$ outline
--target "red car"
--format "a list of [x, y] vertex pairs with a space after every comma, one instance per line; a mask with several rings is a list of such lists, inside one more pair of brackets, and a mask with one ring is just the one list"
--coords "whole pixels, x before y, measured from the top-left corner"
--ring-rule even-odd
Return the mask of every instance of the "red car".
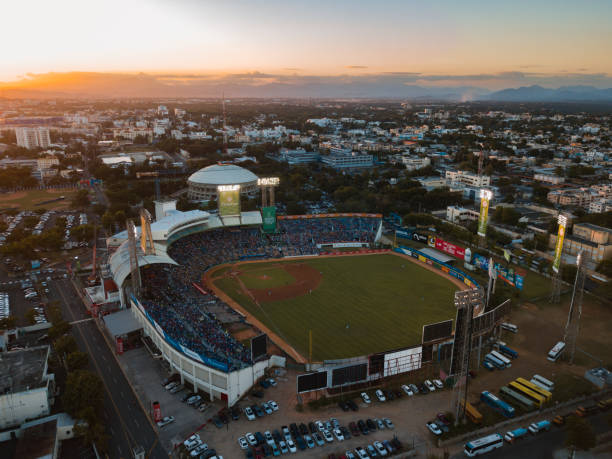
[[263, 449], [261, 446], [257, 446], [259, 447], [254, 448], [254, 453], [255, 459], [263, 459], [264, 457]]
[[448, 426], [451, 424], [450, 422], [444, 413], [438, 413], [437, 415], [437, 419], [445, 425]]

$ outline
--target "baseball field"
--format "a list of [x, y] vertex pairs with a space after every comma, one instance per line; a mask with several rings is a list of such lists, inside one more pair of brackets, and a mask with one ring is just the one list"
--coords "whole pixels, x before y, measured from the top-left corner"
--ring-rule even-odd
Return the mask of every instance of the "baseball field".
[[415, 345], [421, 342], [422, 325], [454, 318], [453, 295], [458, 286], [438, 272], [426, 269], [422, 264], [393, 254], [317, 257], [269, 262], [243, 262], [208, 272], [207, 282], [210, 287], [225, 294], [243, 310], [253, 316], [273, 333], [288, 343], [303, 357], [309, 358], [309, 330], [312, 331], [312, 361], [351, 357]]

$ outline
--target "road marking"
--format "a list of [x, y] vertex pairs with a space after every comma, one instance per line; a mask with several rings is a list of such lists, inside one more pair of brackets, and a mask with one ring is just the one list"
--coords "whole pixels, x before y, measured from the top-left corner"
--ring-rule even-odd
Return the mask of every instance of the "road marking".
[[135, 425], [139, 428], [140, 427], [136, 419], [134, 419], [134, 421]]

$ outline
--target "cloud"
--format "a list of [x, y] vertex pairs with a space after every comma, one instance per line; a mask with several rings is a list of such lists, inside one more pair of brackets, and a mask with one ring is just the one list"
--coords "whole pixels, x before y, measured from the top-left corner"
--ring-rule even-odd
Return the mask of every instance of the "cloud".
[[313, 97], [336, 98], [350, 97], [375, 98], [418, 98], [465, 100], [496, 90], [523, 86], [538, 85], [550, 88], [581, 85], [602, 88], [612, 88], [612, 76], [604, 73], [590, 73], [570, 72], [562, 74], [513, 71], [462, 75], [436, 75], [413, 72], [394, 72], [327, 75], [309, 75], [252, 71], [229, 73], [170, 73], [148, 74], [77, 72], [37, 74], [29, 74], [20, 81], [0, 84], [0, 96], [21, 97], [43, 93], [51, 97], [78, 96], [107, 97], [219, 97], [223, 92], [229, 97]]
[[350, 66], [345, 66], [345, 68], [350, 69], [367, 69], [368, 67], [369, 66], [359, 65], [348, 65]]

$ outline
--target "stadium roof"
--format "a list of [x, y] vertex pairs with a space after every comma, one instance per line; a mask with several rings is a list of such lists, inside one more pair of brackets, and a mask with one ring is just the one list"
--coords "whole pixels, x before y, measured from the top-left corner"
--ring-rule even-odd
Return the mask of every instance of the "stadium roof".
[[233, 164], [216, 164], [204, 168], [194, 173], [189, 177], [188, 182], [200, 184], [224, 185], [248, 183], [256, 181], [258, 178], [255, 174], [248, 170]]
[[124, 309], [124, 310], [111, 314], [105, 315], [103, 319], [107, 328], [112, 336], [115, 337], [125, 335], [131, 332], [141, 329], [142, 327], [134, 317], [130, 309]]

